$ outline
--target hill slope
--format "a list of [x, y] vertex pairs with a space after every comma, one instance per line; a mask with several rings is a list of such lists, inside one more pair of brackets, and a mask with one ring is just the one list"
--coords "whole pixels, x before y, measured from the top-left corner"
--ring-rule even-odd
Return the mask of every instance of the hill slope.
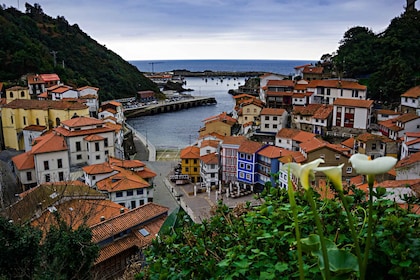
[[63, 82], [76, 87], [88, 85], [99, 87], [100, 100], [106, 100], [134, 96], [138, 90], [148, 90], [159, 91], [156, 85], [142, 74], [138, 69], [104, 46], [99, 44], [80, 29], [77, 24], [70, 26], [65, 17], [59, 16], [55, 19], [43, 13], [42, 9], [37, 3], [33, 6], [26, 4], [26, 12], [22, 13], [14, 8], [0, 8], [0, 81], [7, 81], [16, 82], [23, 75], [30, 73], [57, 73]]

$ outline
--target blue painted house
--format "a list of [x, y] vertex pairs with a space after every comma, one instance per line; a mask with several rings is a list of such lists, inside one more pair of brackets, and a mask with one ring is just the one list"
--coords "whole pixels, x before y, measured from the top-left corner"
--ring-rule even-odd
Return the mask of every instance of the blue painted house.
[[256, 164], [257, 160], [257, 152], [262, 149], [265, 145], [261, 143], [249, 140], [246, 140], [239, 146], [237, 160], [237, 178], [238, 182], [247, 185], [254, 185], [256, 182], [256, 172], [257, 168]]

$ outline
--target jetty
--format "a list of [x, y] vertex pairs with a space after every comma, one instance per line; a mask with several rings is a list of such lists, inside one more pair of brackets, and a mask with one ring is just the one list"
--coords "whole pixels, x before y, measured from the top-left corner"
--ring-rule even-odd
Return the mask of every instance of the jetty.
[[124, 114], [126, 118], [133, 118], [141, 116], [151, 115], [182, 110], [194, 107], [203, 106], [213, 105], [217, 104], [215, 97], [206, 97], [190, 96], [189, 98], [185, 98], [175, 101], [162, 100], [157, 103], [143, 106], [139, 106], [129, 107], [124, 108]]

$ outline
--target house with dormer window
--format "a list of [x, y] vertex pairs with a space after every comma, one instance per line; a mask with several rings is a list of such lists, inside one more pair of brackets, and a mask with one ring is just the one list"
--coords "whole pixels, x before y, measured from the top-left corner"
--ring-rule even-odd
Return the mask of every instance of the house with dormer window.
[[51, 131], [36, 138], [33, 142], [31, 150], [18, 155], [12, 158], [15, 172], [20, 181], [24, 186], [27, 189], [43, 183], [63, 181], [70, 179], [70, 164], [68, 154], [68, 147], [64, 137], [57, 133]]
[[77, 117], [62, 122], [60, 126], [54, 129], [56, 133], [63, 135], [69, 148], [70, 165], [74, 168], [81, 166], [105, 162], [109, 156], [115, 157], [115, 148], [114, 150], [115, 136], [114, 129], [107, 126], [103, 120], [101, 120], [89, 117]]
[[237, 181], [246, 185], [254, 185], [257, 181], [256, 172], [257, 152], [265, 146], [261, 143], [249, 140], [246, 140], [240, 145], [238, 150], [237, 165]]

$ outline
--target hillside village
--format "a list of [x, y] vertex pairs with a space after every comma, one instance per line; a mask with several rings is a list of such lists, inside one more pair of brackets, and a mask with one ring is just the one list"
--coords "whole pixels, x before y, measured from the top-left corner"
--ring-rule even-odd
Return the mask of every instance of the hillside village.
[[[287, 162], [306, 163], [318, 158], [324, 159], [326, 166], [343, 164], [343, 181], [366, 191], [365, 177], [358, 176], [349, 161], [350, 155], [362, 153], [372, 157], [393, 156], [399, 160], [394, 169], [377, 179], [377, 184], [388, 189], [390, 198], [404, 205], [401, 195], [418, 197], [420, 190], [420, 85], [401, 93], [401, 105], [393, 110], [380, 108], [380, 103], [366, 98], [367, 87], [354, 80], [324, 78], [322, 67], [304, 65], [295, 67], [297, 80], [285, 79], [283, 75], [268, 73], [259, 77], [260, 85], [258, 90], [235, 94], [235, 107], [232, 114], [224, 112], [206, 118], [196, 143], [183, 149], [180, 154], [180, 167], [175, 173], [174, 185], [187, 183], [194, 186], [196, 192], [206, 192], [221, 199], [225, 196], [231, 198], [249, 198], [268, 186], [287, 188], [288, 174], [280, 169]], [[54, 222], [51, 216], [54, 211], [59, 211], [67, 222], [76, 228], [83, 220], [92, 229], [94, 242], [102, 248], [93, 269], [105, 279], [123, 273], [129, 259], [151, 243], [168, 215], [168, 207], [153, 203], [155, 170], [151, 170], [144, 162], [132, 158], [132, 131], [125, 125], [124, 102], [113, 100], [99, 104], [98, 93], [100, 89], [88, 86], [77, 88], [62, 84], [57, 74], [27, 75], [27, 86], [1, 87], [2, 148], [18, 152], [11, 160], [18, 184], [17, 200], [8, 205], [2, 204], [3, 214], [15, 222], [36, 224], [46, 231]], [[315, 188], [321, 188], [328, 183], [321, 173], [316, 173]], [[137, 97], [140, 103], [145, 96], [140, 92]], [[147, 98], [156, 98], [150, 93]]]

